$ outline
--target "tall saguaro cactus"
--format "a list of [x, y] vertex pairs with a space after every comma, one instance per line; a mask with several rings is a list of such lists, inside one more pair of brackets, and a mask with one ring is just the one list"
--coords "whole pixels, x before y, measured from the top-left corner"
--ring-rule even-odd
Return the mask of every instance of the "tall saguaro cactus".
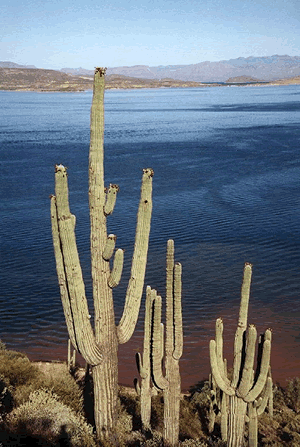
[[[228, 430], [223, 430], [227, 438], [228, 447], [240, 447], [243, 443], [245, 420], [249, 419], [250, 435], [251, 433], [250, 443], [251, 447], [255, 446], [255, 423], [257, 419], [257, 400], [266, 387], [267, 393], [270, 394], [270, 386], [268, 376], [270, 360], [271, 344], [271, 333], [270, 328], [266, 330], [260, 344], [261, 351], [257, 361], [256, 375], [253, 369], [254, 365], [255, 349], [257, 334], [255, 326], [251, 325], [247, 328], [248, 309], [252, 268], [251, 264], [245, 263], [244, 272], [241, 294], [241, 300], [238, 324], [235, 335], [234, 350], [233, 376], [230, 382], [227, 376], [227, 371], [223, 357], [223, 323], [221, 318], [216, 320], [216, 333], [215, 340], [210, 340], [210, 358], [212, 373], [217, 384], [229, 401], [228, 405], [224, 405], [223, 412], [223, 420], [227, 424]], [[247, 416], [247, 406], [249, 415]]]
[[[166, 288], [166, 329], [164, 337], [164, 329], [161, 323], [161, 297], [157, 295], [154, 300], [153, 314], [152, 369], [153, 379], [156, 386], [162, 390], [164, 395], [164, 439], [166, 444], [174, 446], [178, 443], [179, 437], [179, 418], [181, 385], [181, 381], [179, 367], [179, 361], [182, 355], [183, 347], [182, 313], [181, 302], [181, 277], [182, 269], [180, 263], [174, 264], [174, 240], [169, 240], [167, 244]], [[163, 354], [165, 362], [165, 376], [163, 376], [162, 365]]]
[[55, 169], [55, 196], [51, 196], [51, 209], [52, 231], [58, 278], [66, 322], [73, 347], [83, 356], [87, 363], [91, 365], [94, 385], [95, 419], [97, 433], [100, 438], [105, 438], [113, 428], [116, 412], [118, 385], [118, 365], [117, 356], [118, 344], [127, 342], [133, 333], [138, 316], [145, 274], [152, 208], [152, 169], [144, 169], [142, 178], [141, 195], [138, 212], [134, 250], [130, 278], [126, 294], [124, 311], [119, 324], [115, 326], [115, 319], [112, 290], [119, 282], [123, 263], [123, 249], [116, 250], [112, 270], [110, 266], [110, 259], [114, 253], [116, 235], [107, 235], [106, 218], [113, 210], [118, 190], [118, 185], [111, 185], [106, 190], [104, 184], [103, 152], [104, 129], [104, 106], [105, 68], [95, 68], [93, 98], [91, 110], [90, 144], [89, 163], [89, 202], [91, 231], [90, 235], [91, 253], [91, 268], [93, 287], [94, 317], [94, 329], [91, 323], [76, 243], [75, 232], [75, 217], [71, 214], [69, 206], [67, 176], [66, 168], [62, 165], [57, 165]]

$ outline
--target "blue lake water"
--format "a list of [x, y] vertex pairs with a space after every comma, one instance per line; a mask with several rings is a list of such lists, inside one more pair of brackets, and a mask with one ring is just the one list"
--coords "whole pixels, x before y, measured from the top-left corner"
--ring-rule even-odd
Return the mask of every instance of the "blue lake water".
[[[253, 263], [253, 275], [249, 321], [257, 325], [258, 331], [273, 328], [272, 364], [274, 379], [283, 381], [300, 373], [300, 86], [276, 86], [270, 87], [216, 87], [212, 88], [106, 91], [105, 98], [105, 183], [119, 183], [120, 191], [114, 213], [108, 220], [108, 230], [118, 236], [117, 246], [126, 249], [126, 261], [121, 285], [115, 291], [116, 321], [120, 318], [130, 269], [142, 168], [154, 168], [153, 213], [146, 282], [164, 295], [166, 240], [175, 239], [176, 259], [183, 264], [183, 313], [185, 337], [184, 354], [181, 361], [183, 388], [207, 376], [209, 370], [208, 343], [214, 336], [215, 319], [222, 316], [224, 321], [225, 352], [230, 361], [238, 311], [243, 265], [245, 261]], [[71, 210], [77, 217], [76, 234], [88, 295], [91, 296], [89, 249], [88, 181], [89, 119], [92, 93], [2, 92], [0, 96], [0, 147], [1, 189], [0, 219], [1, 253], [0, 338], [11, 348], [27, 352], [31, 359], [66, 359], [68, 335], [65, 326], [57, 281], [50, 226], [49, 195], [54, 193], [54, 164], [61, 163], [68, 166]], [[120, 349], [120, 383], [131, 384], [136, 374], [134, 352], [142, 347], [143, 303], [134, 338]]]

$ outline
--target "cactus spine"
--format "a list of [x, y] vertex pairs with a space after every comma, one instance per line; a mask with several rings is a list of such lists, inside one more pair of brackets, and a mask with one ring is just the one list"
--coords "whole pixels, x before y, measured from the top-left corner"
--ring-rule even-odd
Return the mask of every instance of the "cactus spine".
[[238, 325], [235, 335], [234, 348], [234, 353], [233, 376], [231, 382], [229, 381], [223, 359], [223, 323], [221, 318], [217, 319], [216, 324], [216, 333], [215, 340], [210, 340], [210, 358], [212, 373], [216, 382], [218, 387], [228, 396], [229, 403], [228, 408], [228, 420], [226, 415], [228, 430], [228, 439], [222, 439], [228, 441], [228, 447], [239, 447], [243, 444], [244, 428], [245, 425], [247, 406], [249, 414], [249, 428], [251, 425], [251, 447], [255, 446], [255, 438], [254, 434], [255, 430], [257, 435], [257, 425], [255, 429], [255, 409], [257, 405], [256, 401], [259, 397], [267, 385], [267, 379], [270, 361], [271, 341], [271, 330], [267, 329], [260, 344], [261, 353], [258, 357], [256, 374], [254, 375], [253, 368], [254, 362], [256, 338], [257, 338], [256, 328], [252, 325], [247, 328], [248, 309], [252, 268], [251, 264], [246, 263], [244, 269]]
[[89, 167], [89, 189], [91, 264], [93, 286], [94, 316], [94, 329], [91, 324], [75, 237], [75, 217], [71, 213], [69, 208], [67, 174], [66, 169], [62, 164], [55, 167], [55, 196], [51, 196], [51, 215], [53, 240], [59, 284], [67, 327], [73, 347], [81, 354], [92, 369], [94, 387], [95, 419], [97, 433], [100, 438], [105, 438], [112, 430], [116, 414], [118, 383], [118, 371], [117, 354], [118, 344], [129, 340], [134, 330], [138, 316], [145, 274], [152, 208], [152, 169], [144, 169], [142, 178], [141, 195], [138, 212], [134, 250], [130, 278], [127, 290], [123, 315], [117, 327], [115, 323], [112, 292], [112, 287], [116, 286], [120, 279], [123, 261], [123, 250], [116, 250], [114, 266], [111, 273], [109, 260], [113, 254], [116, 236], [107, 234], [106, 216], [112, 213], [116, 199], [116, 195], [119, 189], [117, 185], [111, 185], [106, 191], [104, 186], [103, 151], [104, 127], [104, 103], [105, 69], [96, 67], [94, 79], [93, 98], [91, 112]]
[[[180, 404], [181, 382], [179, 367], [179, 361], [181, 357], [183, 348], [182, 312], [181, 305], [181, 277], [182, 269], [179, 263], [174, 264], [174, 240], [169, 240], [167, 244], [166, 290], [166, 324], [165, 345], [163, 340], [164, 336], [163, 327], [161, 323], [161, 296], [156, 296], [153, 301], [154, 305], [153, 310], [153, 330], [152, 353], [152, 372], [155, 385], [163, 391], [164, 399], [164, 439], [166, 444], [174, 446], [178, 443], [179, 437], [179, 414]], [[165, 350], [165, 376], [163, 376], [162, 367], [162, 359]]]

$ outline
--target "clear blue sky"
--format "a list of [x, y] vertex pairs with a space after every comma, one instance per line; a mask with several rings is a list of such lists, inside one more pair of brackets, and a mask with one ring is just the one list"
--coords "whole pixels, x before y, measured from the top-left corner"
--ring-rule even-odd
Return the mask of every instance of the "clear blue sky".
[[299, 0], [124, 0], [99, 0], [98, 2], [89, 0], [5, 0], [1, 9], [0, 44], [0, 61], [11, 61], [21, 64], [35, 65], [39, 68], [59, 69], [65, 67], [75, 68], [80, 67], [91, 69], [98, 65], [110, 67], [125, 65], [129, 66], [143, 64], [152, 66], [174, 64], [191, 64], [206, 61], [216, 61], [249, 56], [270, 56], [274, 54], [300, 56], [300, 9]]

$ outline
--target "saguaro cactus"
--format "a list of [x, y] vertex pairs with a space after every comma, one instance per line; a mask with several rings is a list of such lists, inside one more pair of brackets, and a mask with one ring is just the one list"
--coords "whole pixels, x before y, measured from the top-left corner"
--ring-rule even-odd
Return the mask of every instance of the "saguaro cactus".
[[[166, 288], [166, 332], [164, 338], [164, 329], [161, 323], [161, 297], [157, 295], [153, 301], [153, 329], [152, 352], [152, 371], [154, 383], [159, 389], [163, 390], [164, 400], [164, 439], [166, 444], [174, 446], [178, 443], [179, 437], [179, 414], [180, 404], [181, 382], [179, 367], [179, 361], [182, 355], [183, 345], [182, 315], [181, 302], [181, 277], [182, 269], [179, 263], [174, 264], [174, 240], [169, 240], [167, 246]], [[165, 376], [163, 376], [162, 365], [162, 359], [165, 350]]]
[[253, 427], [255, 402], [263, 391], [266, 386], [270, 360], [271, 342], [271, 333], [270, 328], [266, 330], [260, 345], [261, 353], [258, 357], [256, 375], [253, 370], [255, 351], [255, 347], [257, 335], [255, 326], [251, 325], [247, 328], [248, 309], [252, 268], [251, 264], [245, 264], [241, 296], [241, 300], [238, 325], [235, 335], [234, 348], [233, 378], [229, 381], [223, 358], [223, 323], [221, 318], [216, 320], [216, 333], [215, 340], [210, 340], [210, 358], [212, 373], [219, 388], [228, 396], [229, 404], [225, 406], [226, 416], [228, 428], [228, 441], [228, 447], [241, 447], [243, 440], [247, 406], [249, 413], [249, 425], [251, 419], [251, 435], [253, 440]]
[[55, 196], [51, 196], [51, 212], [53, 240], [61, 297], [70, 339], [74, 347], [91, 366], [94, 386], [95, 418], [97, 433], [101, 438], [106, 437], [113, 427], [116, 414], [118, 383], [118, 369], [117, 354], [118, 344], [129, 340], [134, 330], [138, 316], [145, 274], [152, 208], [152, 169], [144, 169], [142, 179], [141, 196], [139, 205], [134, 250], [130, 278], [126, 295], [124, 311], [118, 326], [115, 325], [112, 289], [119, 282], [123, 261], [123, 250], [116, 250], [112, 272], [109, 260], [113, 254], [116, 240], [116, 235], [107, 235], [106, 218], [113, 210], [118, 190], [118, 185], [111, 185], [105, 191], [103, 162], [105, 69], [97, 67], [95, 71], [91, 119], [89, 165], [89, 201], [91, 232], [90, 236], [91, 250], [91, 269], [93, 285], [94, 317], [94, 329], [91, 323], [76, 243], [75, 232], [75, 217], [70, 213], [68, 195], [67, 173], [64, 165], [57, 165], [55, 171]]
[[152, 313], [153, 301], [156, 295], [155, 290], [151, 290], [151, 286], [147, 286], [145, 308], [144, 331], [144, 338], [142, 357], [140, 353], [136, 353], [136, 360], [138, 369], [141, 379], [141, 383], [139, 387], [137, 379], [135, 382], [136, 389], [140, 397], [141, 413], [141, 417], [143, 428], [146, 430], [150, 429], [151, 409], [151, 396], [152, 398], [154, 388], [152, 384], [151, 375], [151, 354], [152, 332]]

